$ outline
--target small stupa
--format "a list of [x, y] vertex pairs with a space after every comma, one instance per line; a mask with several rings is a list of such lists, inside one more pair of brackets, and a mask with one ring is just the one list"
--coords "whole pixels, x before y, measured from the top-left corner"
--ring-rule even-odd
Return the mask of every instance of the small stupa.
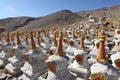
[[70, 74], [68, 68], [67, 70], [68, 61], [65, 57], [65, 55], [63, 49], [62, 37], [60, 35], [60, 39], [59, 37], [57, 47], [55, 54], [52, 55], [48, 57], [49, 58], [45, 61], [48, 68], [48, 72], [43, 75], [39, 77], [39, 80], [75, 80], [75, 77], [74, 77]]
[[75, 56], [75, 58], [74, 62], [69, 65], [68, 68], [71, 72], [71, 73], [79, 78], [79, 80], [87, 80], [89, 77], [90, 71], [89, 67], [90, 69], [90, 66], [87, 60], [87, 59], [86, 55], [79, 50], [74, 52]]
[[25, 61], [24, 60], [22, 56], [22, 54], [26, 52], [27, 50], [26, 46], [25, 46], [21, 44], [20, 35], [18, 32], [16, 36], [17, 41], [17, 45], [16, 43], [15, 47], [13, 47], [12, 52], [13, 56], [9, 58], [8, 59], [10, 63], [8, 63], [5, 67], [10, 73], [14, 75], [21, 74], [20, 68], [21, 68]]
[[6, 36], [6, 40], [2, 45], [1, 43], [2, 50], [0, 54], [0, 63], [2, 67], [6, 65], [9, 61], [8, 60], [9, 57], [12, 57], [11, 48], [12, 50], [13, 46], [10, 40], [10, 33], [8, 32]]
[[69, 42], [69, 45], [65, 51], [67, 57], [68, 56], [69, 57], [69, 61], [72, 62], [75, 55], [74, 54], [74, 53], [77, 49], [74, 44], [74, 40], [71, 39]]
[[31, 39], [31, 48], [28, 52], [23, 54], [24, 60], [25, 58], [25, 62], [23, 66], [22, 68], [21, 66], [21, 70], [23, 73], [23, 75], [19, 77], [19, 79], [28, 80], [32, 80], [30, 79], [35, 80], [39, 77], [37, 76], [39, 76], [43, 73], [47, 71], [47, 68], [44, 61], [48, 58], [47, 57], [43, 52], [39, 51], [39, 48], [38, 50], [34, 41], [33, 33], [31, 31], [30, 35]]

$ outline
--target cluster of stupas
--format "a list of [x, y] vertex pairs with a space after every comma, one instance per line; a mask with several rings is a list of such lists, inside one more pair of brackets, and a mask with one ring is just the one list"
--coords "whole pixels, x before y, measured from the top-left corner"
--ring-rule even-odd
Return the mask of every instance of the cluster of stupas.
[[[101, 24], [99, 22], [99, 25], [95, 22], [93, 16], [90, 16], [88, 21], [84, 21], [78, 24], [74, 24], [60, 28], [43, 28], [39, 30], [29, 32], [19, 33], [14, 34], [9, 32], [5, 34], [1, 34], [0, 37], [0, 72], [1, 70], [0, 76], [0, 80], [120, 80], [120, 30], [118, 29], [117, 28], [116, 33], [114, 36], [114, 40], [110, 42], [109, 43], [106, 39], [105, 27]], [[112, 46], [107, 46], [110, 45]]]

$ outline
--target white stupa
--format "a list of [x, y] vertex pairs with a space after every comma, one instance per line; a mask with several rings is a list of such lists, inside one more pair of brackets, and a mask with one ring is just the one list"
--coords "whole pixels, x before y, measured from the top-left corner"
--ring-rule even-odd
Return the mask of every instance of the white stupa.
[[111, 55], [111, 58], [113, 66], [120, 71], [120, 43], [119, 41], [119, 46], [117, 48], [118, 51], [114, 54]]
[[26, 51], [27, 53], [27, 49], [26, 46], [25, 46], [21, 44], [20, 35], [18, 32], [16, 37], [17, 41], [17, 45], [16, 43], [15, 48], [14, 46], [12, 51], [13, 57], [8, 58], [8, 59], [10, 63], [8, 63], [5, 67], [11, 74], [15, 75], [21, 73], [20, 69], [24, 63], [25, 62], [23, 56], [22, 56]]
[[2, 46], [2, 50], [0, 54], [0, 63], [3, 67], [4, 66], [8, 63], [8, 58], [12, 56], [11, 51], [11, 50], [13, 47], [13, 46], [10, 40], [10, 35], [8, 31], [6, 38], [6, 42], [5, 42], [0, 46]]
[[55, 53], [57, 45], [57, 36], [56, 38], [57, 35], [55, 31], [54, 36], [52, 42], [52, 44], [50, 48], [50, 50], [53, 52], [51, 53]]
[[46, 73], [44, 75], [40, 76], [38, 80], [75, 80], [75, 77], [74, 77], [70, 74], [68, 69], [67, 68], [68, 62], [64, 55], [62, 43], [62, 39], [60, 39], [62, 38], [58, 39], [57, 49], [55, 54], [48, 57], [48, 60], [47, 58], [46, 62], [48, 69], [47, 76]]
[[115, 40], [117, 41], [113, 41], [113, 45], [114, 45], [112, 49], [110, 50], [114, 53], [116, 53], [118, 50], [118, 44], [120, 40]]
[[88, 20], [89, 23], [94, 23], [95, 21], [94, 16], [93, 15], [89, 15]]
[[[85, 56], [86, 54], [86, 58], [90, 57], [89, 56], [89, 54], [87, 50], [87, 47], [85, 47], [84, 40], [84, 35], [82, 33], [80, 43], [78, 49], [75, 51], [82, 52]], [[75, 54], [74, 53], [74, 55], [75, 55]]]
[[120, 29], [116, 29], [118, 30], [115, 30], [114, 41], [119, 40], [120, 36]]
[[85, 54], [86, 53], [84, 53], [80, 50], [78, 50], [74, 52], [75, 56], [75, 58], [74, 62], [69, 65], [68, 68], [69, 70], [70, 68], [71, 73], [76, 76], [79, 77], [79, 80], [81, 79], [82, 80], [87, 80], [89, 77], [90, 72], [89, 68], [90, 66], [87, 60], [87, 58]]
[[35, 44], [32, 32], [31, 31], [30, 37], [31, 35], [31, 50], [29, 50], [26, 54], [25, 52], [24, 56], [26, 60], [23, 66], [22, 68], [21, 66], [21, 70], [23, 73], [23, 75], [19, 77], [19, 79], [28, 80], [32, 80], [30, 79], [35, 80], [39, 77], [37, 76], [39, 76], [46, 71], [47, 71], [47, 67], [45, 66], [45, 62], [44, 62], [47, 58], [47, 57], [44, 53], [40, 51], [36, 48], [36, 44]]
[[94, 38], [93, 44], [94, 42], [94, 47], [92, 47], [90, 53], [89, 51], [89, 56], [90, 58], [88, 60], [89, 64], [91, 65], [95, 63], [96, 61], [97, 63], [96, 59], [98, 51], [99, 44], [99, 40], [95, 39]]
[[74, 40], [70, 40], [69, 43], [69, 45], [65, 51], [66, 55], [66, 57], [67, 55], [70, 61], [71, 62], [72, 62], [75, 55], [74, 54], [75, 51], [77, 50], [75, 46], [74, 45]]
[[42, 41], [40, 45], [46, 50], [49, 50], [51, 46], [50, 41], [50, 39], [48, 35], [47, 31], [42, 31], [44, 32], [44, 36], [40, 38], [42, 39]]
[[92, 43], [90, 39], [90, 36], [88, 35], [86, 35], [84, 42], [85, 46], [89, 48], [91, 47]]
[[41, 45], [43, 48], [47, 50], [50, 49], [51, 45], [49, 41], [49, 38], [48, 37], [44, 37], [42, 40]]
[[97, 62], [90, 67], [91, 73], [91, 74], [90, 76], [91, 80], [118, 80], [118, 79], [120, 75], [119, 71], [112, 66], [112, 65], [107, 62], [106, 54], [105, 50], [106, 52], [104, 42], [104, 37], [102, 36], [100, 37], [100, 41], [97, 57], [96, 58]]

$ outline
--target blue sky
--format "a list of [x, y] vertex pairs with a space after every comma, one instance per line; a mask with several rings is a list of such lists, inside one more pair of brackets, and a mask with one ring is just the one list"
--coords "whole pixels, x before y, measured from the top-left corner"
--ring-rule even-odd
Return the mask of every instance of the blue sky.
[[113, 5], [120, 4], [120, 0], [1, 0], [0, 3], [0, 18], [15, 17], [21, 16], [25, 16], [38, 17], [43, 16], [56, 12], [60, 10], [65, 10], [63, 9], [71, 10], [73, 12], [77, 12], [83, 10], [91, 10], [100, 8], [104, 7], [108, 7]]

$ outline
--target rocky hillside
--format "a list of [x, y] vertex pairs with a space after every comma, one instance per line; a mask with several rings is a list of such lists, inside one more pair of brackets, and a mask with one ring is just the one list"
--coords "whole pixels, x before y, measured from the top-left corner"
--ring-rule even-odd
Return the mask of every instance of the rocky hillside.
[[66, 10], [61, 10], [61, 11], [48, 15], [41, 18], [37, 20], [33, 21], [27, 25], [26, 25], [23, 27], [18, 29], [17, 31], [31, 30], [36, 29], [43, 27], [49, 26], [53, 26], [57, 25], [62, 26], [62, 24], [67, 23], [65, 24], [70, 24], [75, 22], [78, 21], [82, 20], [84, 18], [77, 15], [76, 14], [71, 12], [72, 11]]
[[61, 26], [61, 24], [66, 23], [66, 24], [70, 24], [76, 22], [76, 20], [80, 20], [83, 19], [83, 18], [68, 10], [63, 10], [56, 12], [52, 14], [42, 17], [35, 18], [31, 17], [21, 17], [11, 18], [1, 19], [0, 22], [1, 25], [4, 25], [5, 29], [5, 31], [23, 31], [36, 29], [47, 26], [53, 26], [57, 25]]
[[25, 25], [30, 24], [28, 23], [32, 21], [36, 19], [35, 18], [29, 17], [17, 17], [13, 18], [9, 18], [1, 19], [0, 21], [0, 25], [5, 26], [3, 27], [7, 29], [4, 31], [12, 31], [24, 26]]
[[94, 10], [86, 11], [80, 11], [75, 13], [79, 15], [79, 16], [83, 16], [85, 19], [88, 15], [92, 14], [96, 17], [102, 17], [109, 16], [110, 14], [110, 16], [115, 18], [116, 17], [120, 17], [120, 5], [114, 5], [114, 6], [102, 8]]

